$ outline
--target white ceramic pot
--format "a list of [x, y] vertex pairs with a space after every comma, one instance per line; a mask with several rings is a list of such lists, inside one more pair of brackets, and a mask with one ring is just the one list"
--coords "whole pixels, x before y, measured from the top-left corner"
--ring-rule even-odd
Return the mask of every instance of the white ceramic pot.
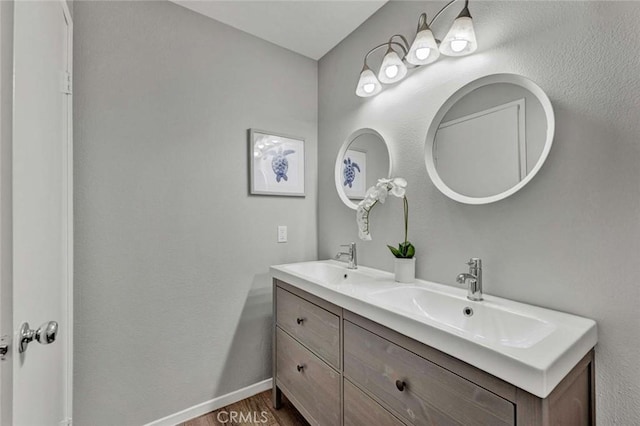
[[395, 258], [395, 264], [394, 269], [395, 277], [395, 281], [401, 283], [411, 283], [415, 281], [415, 257], [409, 259], [403, 258]]

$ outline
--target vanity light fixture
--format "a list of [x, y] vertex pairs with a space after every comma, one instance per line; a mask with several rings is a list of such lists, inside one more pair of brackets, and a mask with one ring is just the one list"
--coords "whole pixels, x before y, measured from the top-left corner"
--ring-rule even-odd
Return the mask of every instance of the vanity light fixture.
[[[472, 53], [477, 50], [477, 43], [472, 19], [468, 7], [469, 0], [465, 0], [464, 7], [453, 23], [442, 42], [436, 39], [430, 27], [440, 17], [442, 13], [458, 0], [451, 0], [428, 23], [426, 13], [422, 13], [419, 18], [415, 39], [410, 46], [405, 37], [399, 34], [395, 34], [385, 43], [375, 46], [365, 55], [364, 63], [356, 89], [356, 94], [361, 97], [375, 96], [382, 91], [382, 84], [392, 84], [401, 81], [406, 75], [409, 68], [414, 68], [435, 62], [441, 54], [448, 56], [464, 56]], [[377, 76], [368, 65], [367, 60], [372, 53], [386, 47], [386, 52]], [[397, 36], [400, 42], [394, 40]]]
[[474, 52], [477, 48], [477, 43], [472, 19], [468, 7], [468, 0], [465, 1], [465, 6], [454, 22], [452, 26], [440, 46], [441, 53], [448, 56], [463, 56]]
[[426, 14], [424, 13], [420, 15], [416, 37], [410, 48], [409, 52], [406, 59], [410, 64], [417, 66], [429, 64], [437, 60], [440, 54], [436, 40], [429, 26], [426, 21]]
[[[379, 71], [378, 78], [381, 83], [390, 84], [400, 81], [406, 76], [408, 69], [400, 57], [393, 48], [390, 40], [388, 44], [388, 48], [385, 55]], [[407, 51], [403, 49], [402, 56], [406, 56]]]
[[381, 83], [365, 62], [365, 64], [361, 72], [360, 78], [356, 90], [356, 94], [361, 97], [366, 97], [373, 96], [379, 93], [382, 89]]

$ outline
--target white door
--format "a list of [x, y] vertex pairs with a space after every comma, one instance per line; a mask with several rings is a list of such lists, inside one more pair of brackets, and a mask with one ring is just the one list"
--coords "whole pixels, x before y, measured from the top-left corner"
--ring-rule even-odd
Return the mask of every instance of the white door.
[[[15, 334], [11, 350], [13, 371], [12, 414], [14, 426], [54, 426], [67, 424], [71, 414], [71, 366], [72, 212], [71, 105], [70, 84], [72, 29], [68, 8], [64, 1], [30, 1], [16, 0], [14, 7], [14, 75], [13, 137], [13, 327]], [[44, 331], [26, 346], [26, 350], [20, 354], [20, 327], [27, 322], [34, 331], [51, 321], [58, 322], [58, 331], [54, 342], [47, 344]]]
[[526, 175], [526, 143], [524, 130], [525, 114], [524, 98], [441, 123], [438, 129], [437, 142], [434, 146], [434, 155], [438, 173], [444, 182], [454, 191], [469, 197], [489, 197], [508, 190], [520, 182]]

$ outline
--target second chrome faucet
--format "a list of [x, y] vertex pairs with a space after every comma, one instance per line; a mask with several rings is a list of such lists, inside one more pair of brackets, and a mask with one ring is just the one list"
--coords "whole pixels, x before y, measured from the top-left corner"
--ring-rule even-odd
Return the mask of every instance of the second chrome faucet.
[[341, 245], [341, 247], [345, 247], [349, 250], [345, 252], [341, 251], [336, 254], [335, 259], [337, 260], [344, 261], [342, 257], [347, 257], [346, 261], [348, 265], [347, 266], [348, 269], [357, 269], [357, 258], [356, 243], [352, 242], [347, 245]]
[[469, 273], [460, 273], [457, 277], [456, 281], [461, 284], [466, 284], [468, 289], [467, 299], [474, 301], [483, 301], [482, 292], [482, 261], [478, 258], [471, 258], [467, 264], [469, 267]]

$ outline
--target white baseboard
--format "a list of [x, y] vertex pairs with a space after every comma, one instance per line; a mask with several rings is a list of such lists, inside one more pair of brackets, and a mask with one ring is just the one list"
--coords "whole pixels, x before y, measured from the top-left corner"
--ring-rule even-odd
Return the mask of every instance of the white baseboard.
[[270, 378], [227, 394], [202, 403], [165, 417], [147, 424], [144, 426], [173, 426], [234, 403], [250, 397], [272, 388], [272, 379]]

